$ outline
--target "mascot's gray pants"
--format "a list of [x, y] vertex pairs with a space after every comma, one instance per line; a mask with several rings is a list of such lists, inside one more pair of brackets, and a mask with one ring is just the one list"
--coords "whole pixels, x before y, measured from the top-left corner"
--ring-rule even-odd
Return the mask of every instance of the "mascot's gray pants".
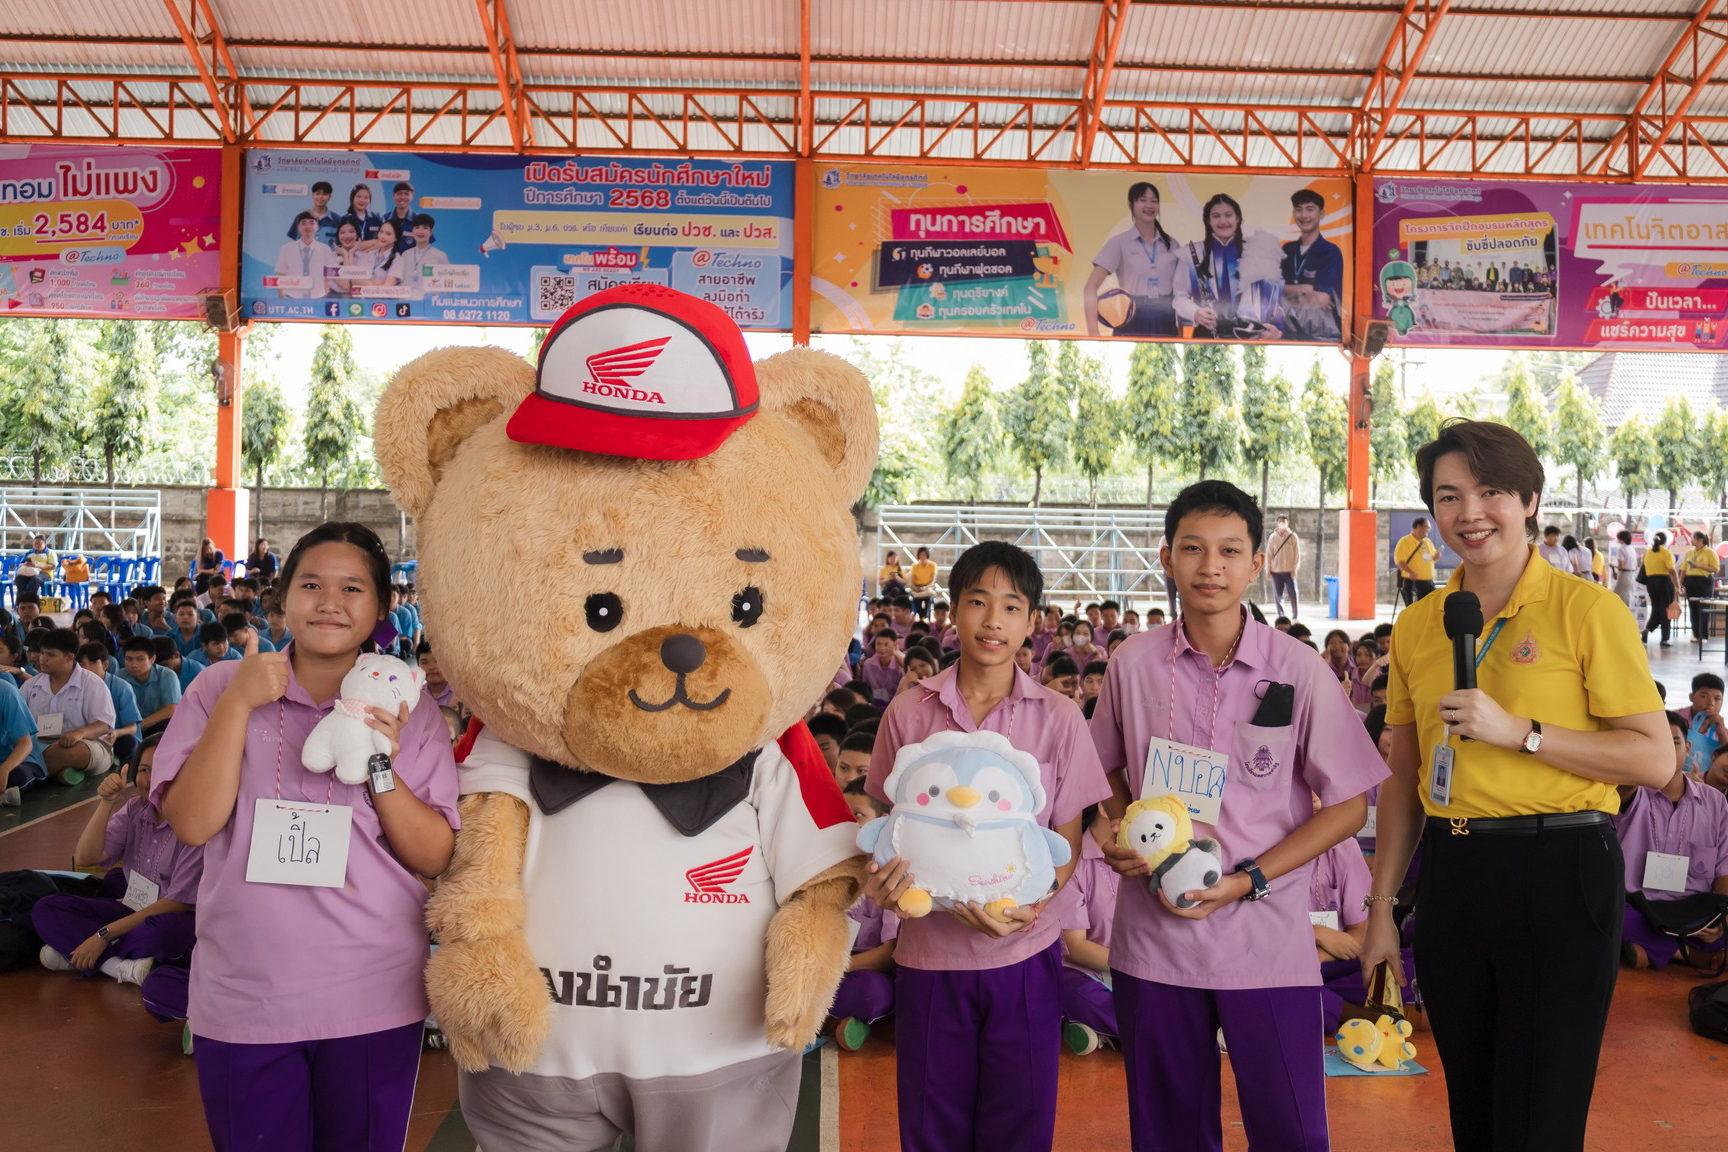
[[791, 1134], [800, 1088], [802, 1061], [798, 1052], [777, 1053], [691, 1077], [632, 1078], [610, 1073], [579, 1079], [512, 1073], [496, 1068], [458, 1075], [463, 1117], [483, 1152], [611, 1152], [621, 1134], [632, 1133], [638, 1152], [784, 1152]]

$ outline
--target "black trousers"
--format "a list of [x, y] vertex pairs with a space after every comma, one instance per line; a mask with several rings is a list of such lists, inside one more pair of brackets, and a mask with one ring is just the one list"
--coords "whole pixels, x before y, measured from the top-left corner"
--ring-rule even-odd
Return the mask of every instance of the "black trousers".
[[1414, 943], [1420, 987], [1445, 1073], [1454, 1146], [1460, 1152], [1581, 1152], [1601, 1046], [1619, 963], [1624, 896], [1622, 854], [1611, 823], [1547, 831], [1527, 836], [1480, 833], [1456, 836], [1444, 825], [1428, 824], [1423, 836]]
[[1712, 598], [1714, 581], [1711, 576], [1685, 576], [1683, 580], [1683, 587], [1688, 600], [1692, 633], [1695, 640], [1709, 640], [1709, 630], [1708, 618], [1700, 601]]
[[1400, 592], [1406, 608], [1435, 591], [1435, 582], [1430, 580], [1416, 580], [1408, 578], [1400, 578]]
[[1665, 577], [1652, 577], [1646, 587], [1650, 604], [1650, 616], [1644, 629], [1646, 637], [1649, 633], [1660, 629], [1663, 644], [1669, 642], [1671, 637], [1671, 623], [1668, 618], [1667, 609], [1675, 601], [1674, 585]]

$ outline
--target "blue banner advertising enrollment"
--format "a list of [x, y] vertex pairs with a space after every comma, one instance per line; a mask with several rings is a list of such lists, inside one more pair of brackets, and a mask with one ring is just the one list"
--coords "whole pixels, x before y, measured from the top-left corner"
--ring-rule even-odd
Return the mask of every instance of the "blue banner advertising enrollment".
[[746, 329], [785, 330], [790, 323], [793, 240], [793, 166], [790, 162], [251, 150], [247, 154], [242, 279], [243, 309], [252, 318], [461, 324], [551, 324], [575, 301], [620, 282], [655, 283], [713, 301]]

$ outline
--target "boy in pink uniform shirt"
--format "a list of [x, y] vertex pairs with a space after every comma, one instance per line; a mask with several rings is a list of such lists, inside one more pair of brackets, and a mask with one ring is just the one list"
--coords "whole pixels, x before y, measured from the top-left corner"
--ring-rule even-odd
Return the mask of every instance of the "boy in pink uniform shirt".
[[[428, 951], [422, 876], [438, 876], [449, 864], [456, 824], [457, 778], [446, 727], [436, 705], [424, 693], [393, 715], [373, 707], [367, 724], [392, 738], [391, 768], [359, 786], [305, 770], [300, 752], [312, 728], [333, 709], [341, 681], [384, 614], [390, 562], [376, 536], [361, 524], [323, 524], [303, 537], [281, 567], [287, 617], [295, 639], [283, 653], [256, 653], [206, 669], [187, 691], [158, 748], [150, 794], [184, 842], [204, 845], [204, 871], [197, 899], [199, 940], [193, 955], [189, 1014], [206, 1116], [216, 1151], [327, 1148], [401, 1152], [411, 1105], [427, 1004], [422, 975]], [[340, 888], [246, 878], [260, 799], [345, 807], [352, 822]], [[336, 841], [325, 833], [324, 849], [333, 854]]]
[[[1675, 744], [1676, 766], [1675, 776], [1661, 789], [1620, 787], [1621, 810], [1614, 820], [1624, 859], [1626, 892], [1642, 892], [1647, 900], [1673, 900], [1692, 893], [1709, 892], [1728, 894], [1728, 798], [1685, 772], [1689, 724], [1680, 714], [1670, 712], [1667, 718]], [[1679, 950], [1678, 940], [1657, 930], [1640, 910], [1628, 902], [1624, 914], [1622, 960], [1629, 968], [1663, 968]], [[1719, 925], [1688, 939], [1687, 949], [1712, 952], [1723, 949], [1723, 928]], [[1681, 860], [1651, 860], [1651, 852]]]
[[1082, 855], [1069, 886], [1074, 894], [1061, 925], [1064, 956], [1062, 1003], [1064, 1041], [1076, 1055], [1086, 1055], [1097, 1049], [1102, 1041], [1114, 1042], [1120, 1033], [1110, 987], [1109, 950], [1120, 878], [1103, 855], [1101, 844], [1112, 836], [1110, 821], [1095, 804], [1082, 815], [1088, 832], [1082, 837]]
[[1179, 910], [1151, 885], [1144, 859], [1111, 845], [1105, 854], [1123, 876], [1110, 955], [1135, 1152], [1222, 1149], [1220, 1063], [1215, 1036], [1220, 1027], [1230, 1050], [1250, 1146], [1314, 1152], [1328, 1148], [1322, 1061], [1320, 976], [1308, 914], [1311, 861], [1358, 830], [1366, 816], [1365, 790], [1388, 774], [1351, 705], [1316, 652], [1249, 618], [1239, 600], [1264, 563], [1262, 514], [1252, 498], [1228, 482], [1205, 481], [1185, 489], [1168, 508], [1162, 564], [1179, 590], [1184, 613], [1178, 623], [1127, 639], [1111, 663], [1090, 729], [1115, 791], [1105, 807], [1118, 820], [1131, 800], [1148, 793], [1146, 763], [1155, 740], [1229, 757], [1222, 777], [1209, 777], [1189, 805], [1217, 803], [1216, 822], [1196, 821], [1196, 835], [1216, 838], [1226, 873], [1213, 887], [1184, 894], [1196, 905]]
[[[941, 731], [993, 731], [1038, 760], [1048, 801], [1036, 820], [1069, 840], [1071, 861], [1056, 870], [1057, 892], [1041, 906], [1012, 908], [1005, 923], [972, 904], [900, 922], [897, 950], [897, 1082], [901, 1147], [906, 1152], [1011, 1152], [1052, 1147], [1055, 1120], [1061, 989], [1060, 929], [1072, 893], [1064, 887], [1080, 856], [1083, 810], [1110, 792], [1077, 705], [1043, 687], [1016, 667], [1013, 654], [1027, 635], [1043, 590], [1043, 578], [1031, 556], [1010, 544], [991, 541], [976, 545], [958, 557], [949, 574], [961, 651], [959, 662], [893, 699], [882, 721], [867, 778], [867, 792], [883, 804], [890, 803], [883, 789], [899, 749]], [[890, 910], [916, 878], [897, 857], [884, 868], [872, 864], [866, 895]]]

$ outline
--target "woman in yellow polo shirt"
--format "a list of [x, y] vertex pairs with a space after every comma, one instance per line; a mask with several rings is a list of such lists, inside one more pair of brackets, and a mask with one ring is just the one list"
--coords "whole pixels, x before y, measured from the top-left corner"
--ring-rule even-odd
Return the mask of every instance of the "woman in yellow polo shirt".
[[1716, 576], [1721, 566], [1719, 558], [1709, 544], [1708, 536], [1702, 530], [1693, 534], [1693, 547], [1686, 551], [1681, 560], [1682, 585], [1687, 598], [1690, 612], [1692, 634], [1695, 641], [1708, 640], [1708, 618], [1701, 601], [1713, 598]]
[[1644, 641], [1648, 643], [1648, 635], [1659, 627], [1661, 631], [1660, 647], [1669, 647], [1671, 639], [1671, 624], [1668, 608], [1676, 602], [1678, 592], [1675, 556], [1665, 547], [1667, 540], [1665, 534], [1659, 532], [1654, 535], [1651, 546], [1645, 553], [1642, 564], [1650, 607], [1650, 614], [1644, 628]]
[[920, 619], [929, 620], [936, 590], [937, 565], [932, 561], [928, 547], [919, 547], [916, 551], [916, 559], [910, 571], [910, 595], [913, 601], [915, 615]]
[[[1445, 1072], [1454, 1144], [1459, 1149], [1580, 1149], [1619, 958], [1623, 868], [1611, 815], [1618, 810], [1617, 784], [1656, 785], [1672, 774], [1672, 751], [1659, 698], [1644, 666], [1636, 624], [1608, 589], [1558, 573], [1531, 546], [1545, 473], [1525, 439], [1498, 423], [1452, 421], [1417, 456], [1421, 494], [1445, 542], [1463, 559], [1446, 587], [1400, 614], [1393, 636], [1386, 721], [1392, 736], [1391, 772], [1379, 795], [1374, 880], [1362, 957], [1365, 974], [1384, 961], [1403, 979], [1392, 904], [1420, 835], [1425, 850], [1418, 888], [1415, 944], [1426, 1007]], [[1476, 594], [1485, 623], [1476, 653], [1477, 689], [1454, 690], [1452, 648], [1443, 628], [1444, 604], [1462, 589]]]

